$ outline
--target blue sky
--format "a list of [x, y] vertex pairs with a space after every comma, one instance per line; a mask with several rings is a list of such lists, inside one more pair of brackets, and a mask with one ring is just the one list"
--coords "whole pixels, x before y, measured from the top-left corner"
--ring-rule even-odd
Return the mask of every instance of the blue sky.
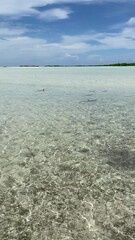
[[56, 64], [72, 65], [77, 64], [105, 64], [117, 62], [135, 62], [135, 0], [21, 0], [0, 0], [0, 65], [16, 66], [24, 64], [35, 64], [39, 65]]

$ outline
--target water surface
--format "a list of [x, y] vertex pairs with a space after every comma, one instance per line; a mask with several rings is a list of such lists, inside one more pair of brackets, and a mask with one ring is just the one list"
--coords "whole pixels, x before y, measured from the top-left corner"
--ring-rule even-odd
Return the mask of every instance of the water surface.
[[[0, 184], [1, 220], [2, 226], [0, 233], [2, 239], [42, 239], [46, 240], [65, 239], [107, 239], [130, 239], [134, 239], [132, 215], [135, 200], [134, 175], [135, 165], [135, 67], [76, 67], [38, 68], [0, 68], [0, 161], [1, 173]], [[127, 224], [122, 222], [127, 213]]]

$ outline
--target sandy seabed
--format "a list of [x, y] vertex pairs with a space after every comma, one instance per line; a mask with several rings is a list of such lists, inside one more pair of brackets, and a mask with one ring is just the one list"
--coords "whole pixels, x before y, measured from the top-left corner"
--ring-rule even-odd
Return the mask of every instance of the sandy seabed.
[[[128, 70], [99, 68], [97, 70], [72, 68], [72, 70], [68, 69], [26, 69], [0, 69], [0, 189], [0, 239], [5, 240], [125, 240], [135, 240], [135, 106], [134, 82], [128, 89], [125, 84], [127, 76], [132, 80], [135, 67], [128, 76]], [[100, 78], [111, 82], [100, 86]], [[70, 86], [69, 78], [73, 78], [74, 86]], [[120, 80], [117, 89], [117, 80], [114, 87], [113, 79]], [[66, 70], [65, 85], [62, 80]], [[82, 85], [80, 84], [82, 78], [86, 79]], [[79, 76], [79, 84], [77, 85], [78, 74]], [[24, 74], [24, 84], [22, 74]]]

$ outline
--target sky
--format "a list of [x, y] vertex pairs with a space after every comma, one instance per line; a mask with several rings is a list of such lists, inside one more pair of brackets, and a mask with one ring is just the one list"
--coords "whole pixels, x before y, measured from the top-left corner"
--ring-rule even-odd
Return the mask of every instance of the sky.
[[84, 65], [107, 64], [121, 62], [135, 62], [135, 0], [0, 0], [0, 66], [38, 65], [54, 65], [58, 64], [67, 65]]

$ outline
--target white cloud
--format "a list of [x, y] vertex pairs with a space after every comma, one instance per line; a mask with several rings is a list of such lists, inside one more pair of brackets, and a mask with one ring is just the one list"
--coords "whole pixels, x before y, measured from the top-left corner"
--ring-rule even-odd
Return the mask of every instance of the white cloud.
[[[117, 36], [106, 36], [100, 39], [99, 40], [99, 41], [102, 45], [103, 43], [105, 47], [107, 49], [135, 49], [135, 41], [131, 39], [123, 37], [124, 36], [119, 36], [119, 35]], [[101, 47], [102, 49], [102, 46]]]
[[125, 27], [122, 32], [123, 37], [131, 39], [134, 39], [135, 41], [135, 26], [133, 27]]
[[135, 26], [135, 17], [132, 17], [128, 20], [127, 25], [131, 26]]
[[[24, 0], [25, 1], [12, 0], [8, 1], [10, 0], [0, 0], [0, 15], [19, 15], [21, 16], [26, 15], [30, 15], [36, 12], [37, 11], [33, 9], [34, 5], [34, 2], [38, 2], [33, 0], [28, 1]], [[41, 2], [40, 0], [39, 2]], [[38, 7], [38, 4], [37, 5]]]
[[70, 16], [68, 15], [72, 12], [68, 9], [56, 8], [48, 10], [47, 10], [43, 12], [42, 12], [39, 14], [39, 18], [45, 20], [50, 21], [59, 20], [66, 19]]
[[27, 31], [27, 29], [25, 28], [15, 28], [7, 26], [3, 27], [5, 26], [0, 26], [0, 36], [1, 38], [13, 36], [17, 37], [18, 36], [25, 34]]

